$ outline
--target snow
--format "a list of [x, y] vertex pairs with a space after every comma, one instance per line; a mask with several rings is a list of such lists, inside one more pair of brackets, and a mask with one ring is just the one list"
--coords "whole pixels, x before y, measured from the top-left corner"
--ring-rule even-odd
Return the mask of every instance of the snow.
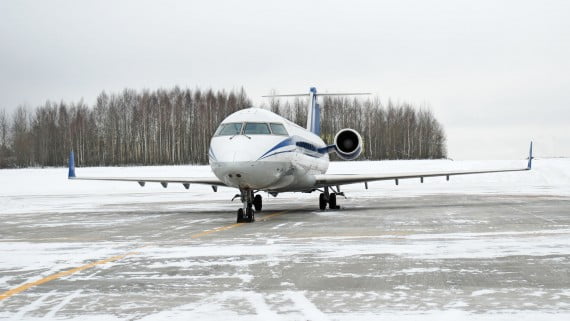
[[494, 290], [483, 289], [485, 290], [481, 290], [473, 291], [471, 295], [472, 296], [480, 296], [490, 294], [496, 293], [496, 291]]
[[[165, 269], [202, 269], [221, 266], [234, 268], [241, 273], [222, 272], [210, 275], [185, 275], [186, 279], [234, 278], [247, 285], [255, 278], [248, 269], [253, 265], [263, 263], [269, 268], [283, 262], [310, 256], [320, 260], [330, 260], [360, 256], [386, 254], [408, 259], [485, 259], [519, 255], [534, 256], [567, 255], [570, 230], [565, 228], [546, 230], [538, 228], [527, 231], [491, 231], [430, 234], [314, 237], [315, 242], [300, 242], [312, 238], [301, 235], [293, 239], [280, 238], [276, 233], [273, 238], [258, 238], [254, 246], [219, 244], [215, 242], [174, 246], [146, 245], [143, 257], [150, 262], [139, 277], [134, 271], [116, 277], [153, 279], [184, 278], [161, 273]], [[18, 224], [12, 217], [30, 214], [129, 211], [144, 198], [144, 207], [137, 207], [136, 211], [149, 212], [146, 216], [134, 215], [108, 221], [96, 217], [78, 222], [28, 222], [27, 228], [70, 226], [77, 224], [87, 227], [111, 227], [115, 224], [133, 224], [155, 217], [152, 212], [158, 208], [163, 212], [191, 207], [234, 212], [236, 204], [229, 202], [237, 191], [222, 187], [215, 194], [210, 187], [193, 184], [188, 191], [180, 184], [170, 184], [166, 190], [158, 184], [148, 184], [142, 189], [137, 183], [119, 182], [67, 181], [67, 168], [0, 169], [0, 221], [5, 225]], [[190, 303], [159, 311], [146, 316], [141, 320], [213, 320], [218, 319], [249, 320], [253, 318], [259, 320], [458, 320], [557, 320], [570, 319], [567, 302], [570, 291], [563, 289], [556, 293], [560, 298], [560, 312], [491, 310], [480, 314], [461, 310], [469, 305], [461, 299], [450, 301], [442, 311], [437, 309], [418, 311], [406, 307], [406, 301], [414, 290], [404, 285], [396, 286], [391, 293], [356, 293], [357, 299], [384, 296], [403, 309], [381, 313], [326, 313], [318, 309], [307, 292], [295, 290], [292, 282], [279, 283], [290, 290], [264, 293], [248, 289], [246, 285], [241, 290], [217, 292]], [[367, 191], [362, 184], [343, 186], [342, 190], [350, 197], [366, 198], [391, 197], [411, 197], [435, 194], [474, 194], [545, 195], [562, 198], [570, 196], [570, 159], [535, 159], [533, 171], [459, 176], [448, 182], [443, 178], [426, 178], [422, 185], [418, 179], [402, 180], [397, 187], [393, 181], [371, 182]], [[17, 272], [21, 285], [58, 272], [82, 265], [94, 258], [106, 258], [125, 253], [139, 246], [127, 240], [116, 242], [73, 243], [62, 240], [31, 243], [3, 238], [0, 248], [0, 267], [5, 271]], [[386, 173], [526, 167], [526, 160], [512, 161], [455, 161], [445, 160], [332, 162], [329, 170], [331, 174]], [[147, 167], [77, 168], [78, 176], [126, 176], [197, 177], [212, 175], [208, 166], [153, 166]], [[15, 319], [36, 320], [29, 312], [46, 303], [50, 296], [58, 295], [51, 290], [37, 297], [14, 314], [0, 314]], [[77, 289], [56, 304], [41, 319], [58, 319], [57, 313], [72, 301], [87, 295], [82, 289]], [[448, 272], [443, 267], [405, 267], [393, 273], [410, 277]], [[386, 276], [376, 271], [353, 274], [333, 271], [331, 277], [369, 278]], [[238, 314], [224, 303], [242, 300], [253, 310], [251, 314]], [[478, 289], [465, 294], [478, 300], [507, 289]], [[273, 225], [272, 233], [307, 226], [302, 222], [286, 222]], [[224, 222], [226, 218], [206, 218], [188, 221], [174, 229], [184, 229], [194, 224]], [[301, 198], [314, 198], [315, 194], [280, 194], [276, 201], [288, 203]], [[289, 303], [286, 316], [269, 305], [271, 300]], [[0, 275], [0, 288], [14, 288], [13, 277]], [[106, 314], [80, 317], [86, 320], [113, 320], [121, 318]], [[537, 298], [550, 294], [534, 289], [525, 295]], [[451, 219], [454, 224], [478, 223], [463, 219]], [[332, 216], [340, 214], [332, 212], [314, 212], [318, 215]], [[119, 263], [111, 262], [97, 269], [108, 269]], [[87, 275], [74, 275], [75, 280], [91, 277]], [[338, 246], [338, 239], [343, 241], [342, 247]]]

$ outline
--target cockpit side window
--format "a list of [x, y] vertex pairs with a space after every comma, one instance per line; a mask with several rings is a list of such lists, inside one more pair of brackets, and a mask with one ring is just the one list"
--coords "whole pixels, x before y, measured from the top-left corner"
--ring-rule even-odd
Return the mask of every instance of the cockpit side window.
[[276, 123], [270, 123], [271, 130], [274, 135], [281, 135], [288, 136], [288, 133], [285, 128], [284, 125]]
[[221, 124], [216, 132], [214, 136], [228, 136], [239, 135], [241, 131], [242, 125], [242, 123], [227, 123], [225, 124]]
[[271, 134], [271, 133], [267, 124], [265, 123], [246, 123], [244, 129], [243, 134], [246, 135], [267, 135]]

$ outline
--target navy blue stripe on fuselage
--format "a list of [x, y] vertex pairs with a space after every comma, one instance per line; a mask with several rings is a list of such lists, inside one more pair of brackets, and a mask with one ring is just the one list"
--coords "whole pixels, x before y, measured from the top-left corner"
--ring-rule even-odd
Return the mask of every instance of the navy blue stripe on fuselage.
[[[277, 144], [261, 156], [258, 160], [259, 160], [275, 155], [290, 152], [294, 152], [297, 150], [301, 151], [303, 154], [311, 157], [318, 158], [322, 157], [329, 152], [327, 147], [319, 148], [309, 142], [304, 140], [298, 136], [293, 136], [284, 140]], [[297, 149], [291, 149], [284, 151], [275, 151], [288, 146], [293, 146], [300, 147]]]
[[260, 157], [259, 159], [261, 159], [267, 156], [272, 152], [280, 148], [292, 145], [294, 144], [293, 141], [293, 137], [289, 137], [285, 139], [277, 144], [261, 156]]

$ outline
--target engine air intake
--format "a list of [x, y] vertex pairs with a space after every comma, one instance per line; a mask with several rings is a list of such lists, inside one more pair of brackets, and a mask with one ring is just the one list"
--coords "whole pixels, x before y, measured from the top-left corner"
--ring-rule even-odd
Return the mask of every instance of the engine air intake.
[[357, 158], [360, 154], [362, 150], [362, 140], [359, 134], [355, 130], [351, 129], [341, 129], [336, 135], [334, 139], [335, 149], [337, 155], [343, 159], [348, 160], [352, 160]]

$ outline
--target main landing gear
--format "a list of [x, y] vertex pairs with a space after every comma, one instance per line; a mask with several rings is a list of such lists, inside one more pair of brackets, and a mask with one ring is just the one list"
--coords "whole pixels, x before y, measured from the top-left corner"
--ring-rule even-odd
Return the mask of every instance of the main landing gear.
[[337, 194], [340, 195], [345, 195], [339, 191], [338, 193], [329, 193], [329, 187], [327, 186], [328, 187], [324, 187], [324, 192], [319, 195], [319, 207], [321, 210], [325, 210], [328, 204], [330, 209], [340, 209], [340, 206], [337, 205], [336, 198]]
[[262, 209], [262, 196], [258, 194], [258, 195], [255, 196], [253, 200], [253, 204], [256, 211], [261, 211]]
[[262, 207], [262, 198], [260, 194], [254, 196], [253, 190], [240, 190], [241, 195], [240, 195], [243, 206], [242, 208], [238, 209], [237, 214], [237, 223], [251, 223], [255, 221], [255, 211], [261, 211]]

